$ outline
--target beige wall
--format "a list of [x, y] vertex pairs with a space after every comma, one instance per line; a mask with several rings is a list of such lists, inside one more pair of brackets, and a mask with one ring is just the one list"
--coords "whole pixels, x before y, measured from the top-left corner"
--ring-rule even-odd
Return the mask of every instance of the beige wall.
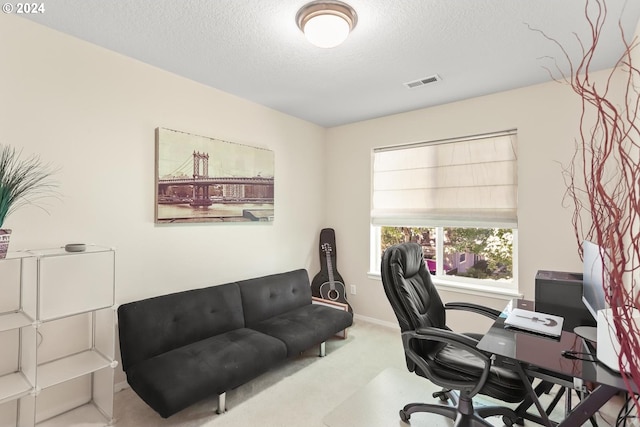
[[[322, 128], [193, 82], [16, 17], [0, 14], [0, 117], [0, 143], [22, 148], [28, 154], [35, 153], [60, 168], [56, 177], [60, 183], [61, 200], [48, 203], [48, 214], [34, 207], [25, 207], [8, 218], [3, 227], [13, 229], [11, 250], [56, 247], [72, 242], [88, 242], [116, 248], [116, 304], [156, 295], [300, 268], [316, 271], [319, 267], [316, 241], [324, 216], [324, 144], [326, 131]], [[271, 149], [275, 152], [275, 222], [271, 224], [154, 225], [154, 131], [157, 126]], [[115, 383], [124, 384], [124, 375], [118, 367]]]
[[[348, 296], [358, 316], [396, 323], [378, 279], [369, 278], [370, 150], [379, 146], [454, 137], [517, 128], [519, 143], [519, 287], [525, 297], [533, 298], [535, 273], [539, 269], [579, 271], [581, 267], [570, 222], [571, 209], [563, 206], [562, 166], [570, 162], [577, 125], [578, 105], [575, 95], [564, 85], [549, 83], [426, 109], [348, 125], [327, 130], [174, 75], [13, 16], [0, 14], [0, 133], [0, 143], [17, 146], [59, 166], [61, 200], [50, 203], [49, 214], [28, 206], [9, 218], [5, 226], [14, 230], [12, 249], [59, 246], [69, 242], [91, 242], [117, 248], [117, 303], [189, 288], [198, 287], [302, 267], [308, 268], [312, 277], [319, 268], [317, 240], [321, 227], [335, 228], [339, 257], [337, 266], [347, 285], [356, 284], [358, 294]], [[164, 127], [272, 149], [276, 160], [276, 220], [273, 224], [156, 226], [153, 221], [154, 185], [154, 128]], [[444, 292], [444, 300], [471, 300], [501, 309], [505, 300]], [[466, 317], [453, 316], [461, 324], [469, 323]], [[476, 323], [474, 330], [487, 329], [484, 323]]]
[[[338, 269], [347, 284], [357, 284], [357, 294], [349, 297], [356, 312], [360, 315], [394, 323], [395, 318], [385, 298], [380, 280], [369, 278], [369, 224], [367, 220], [370, 209], [370, 163], [372, 147], [441, 139], [517, 128], [518, 132], [518, 178], [519, 288], [526, 298], [534, 299], [534, 276], [539, 269], [569, 271], [582, 271], [571, 223], [571, 210], [563, 205], [564, 186], [561, 166], [569, 163], [573, 151], [579, 105], [576, 97], [566, 86], [552, 82], [450, 104], [329, 129], [327, 136], [326, 186], [327, 190], [327, 223], [336, 228], [337, 244], [342, 251]], [[488, 297], [484, 298], [444, 291], [443, 300], [473, 300], [501, 309], [506, 301]], [[485, 324], [479, 324], [478, 331], [486, 328]], [[429, 96], [426, 88], [423, 96]]]
[[[187, 288], [198, 287], [304, 267], [314, 270], [318, 267], [316, 241], [324, 215], [324, 129], [166, 72], [14, 16], [0, 14], [0, 115], [0, 143], [23, 148], [26, 153], [37, 153], [61, 169], [56, 177], [60, 182], [61, 200], [49, 202], [48, 214], [36, 208], [26, 207], [8, 218], [4, 226], [13, 229], [11, 250], [40, 247], [56, 247], [71, 242], [87, 242], [116, 247], [117, 251], [117, 303]], [[271, 224], [154, 225], [154, 130], [157, 126], [268, 148], [276, 153], [275, 222]]]

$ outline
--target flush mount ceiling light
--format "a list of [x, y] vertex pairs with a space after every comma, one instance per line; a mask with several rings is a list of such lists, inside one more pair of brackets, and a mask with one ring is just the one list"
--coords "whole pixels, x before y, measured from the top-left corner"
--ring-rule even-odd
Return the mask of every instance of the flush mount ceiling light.
[[301, 8], [296, 15], [296, 21], [298, 26], [305, 35], [309, 42], [321, 48], [331, 48], [337, 46], [343, 42], [357, 23], [357, 16], [355, 10], [350, 6], [345, 3], [338, 1], [329, 1], [328, 0], [311, 2]]

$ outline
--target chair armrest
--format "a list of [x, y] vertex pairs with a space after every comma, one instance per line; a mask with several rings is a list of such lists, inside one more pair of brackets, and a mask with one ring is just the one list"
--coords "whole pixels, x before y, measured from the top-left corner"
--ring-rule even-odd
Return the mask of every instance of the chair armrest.
[[463, 302], [451, 302], [444, 305], [445, 309], [452, 310], [460, 310], [467, 311], [483, 315], [492, 319], [493, 320], [497, 319], [500, 316], [501, 312], [497, 310], [484, 306], [476, 304]]
[[[405, 353], [426, 375], [438, 378], [441, 383], [452, 389], [463, 390], [470, 390], [467, 395], [471, 397], [478, 393], [483, 387], [489, 375], [492, 363], [490, 355], [476, 348], [477, 340], [467, 336], [448, 330], [430, 327], [425, 327], [414, 331], [407, 331], [402, 333], [402, 337]], [[442, 378], [436, 373], [420, 355], [413, 350], [411, 343], [414, 340], [438, 341], [465, 350], [478, 358], [484, 365], [480, 379], [472, 388], [469, 382], [459, 381]]]
[[483, 360], [489, 361], [491, 355], [477, 348], [478, 340], [475, 339], [469, 336], [446, 329], [430, 327], [423, 327], [413, 331], [407, 331], [403, 333], [403, 343], [406, 335], [408, 338], [407, 343], [413, 339], [437, 341], [445, 343], [468, 351]]

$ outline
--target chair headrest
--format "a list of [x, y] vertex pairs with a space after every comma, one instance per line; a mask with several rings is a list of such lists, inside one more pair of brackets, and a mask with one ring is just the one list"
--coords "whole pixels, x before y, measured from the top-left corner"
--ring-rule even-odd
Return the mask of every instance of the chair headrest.
[[444, 327], [446, 323], [444, 307], [424, 262], [422, 247], [416, 243], [401, 243], [388, 248], [383, 255], [381, 266], [382, 282], [386, 294], [398, 319], [402, 331], [415, 329], [423, 326]]
[[393, 262], [398, 263], [403, 269], [405, 278], [415, 276], [419, 271], [424, 262], [422, 248], [417, 243], [408, 243], [406, 244], [395, 246], [395, 253], [393, 257]]

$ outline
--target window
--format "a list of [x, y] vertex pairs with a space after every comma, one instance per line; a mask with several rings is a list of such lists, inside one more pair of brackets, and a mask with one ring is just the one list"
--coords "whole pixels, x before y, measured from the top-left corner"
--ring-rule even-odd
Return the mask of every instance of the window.
[[385, 226], [379, 228], [380, 236], [380, 246], [379, 257], [389, 246], [404, 242], [415, 242], [422, 246], [425, 262], [431, 274], [441, 276], [452, 276], [483, 279], [510, 281], [513, 276], [513, 229], [502, 229], [459, 227], [389, 227]]
[[372, 271], [378, 272], [382, 252], [390, 245], [407, 241], [417, 242], [422, 246], [427, 266], [433, 275], [442, 282], [515, 290], [517, 227], [517, 153], [515, 130], [485, 135], [375, 149], [373, 153], [372, 200], [371, 222], [372, 226]]

